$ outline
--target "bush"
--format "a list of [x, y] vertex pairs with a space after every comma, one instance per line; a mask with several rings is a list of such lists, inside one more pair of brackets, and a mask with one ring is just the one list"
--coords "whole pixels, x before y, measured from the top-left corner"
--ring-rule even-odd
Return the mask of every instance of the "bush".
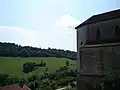
[[69, 61], [67, 59], [66, 64], [66, 66], [69, 66]]
[[46, 63], [41, 60], [40, 66], [43, 67], [47, 66], [46, 65]]
[[74, 77], [66, 77], [62, 78], [56, 81], [59, 86], [64, 86], [68, 85], [68, 83], [72, 82], [73, 78]]
[[55, 90], [50, 87], [51, 86], [46, 86], [42, 85], [40, 86], [40, 90]]
[[56, 70], [57, 75], [60, 75], [58, 76], [63, 77], [68, 76], [77, 77], [77, 72], [74, 70], [70, 69], [66, 66], [62, 67], [59, 68], [61, 69]]
[[5, 80], [10, 76], [6, 73], [0, 73], [0, 84], [5, 84]]
[[55, 73], [49, 73], [49, 78], [52, 80], [54, 80], [57, 74]]
[[76, 88], [69, 88], [71, 89], [67, 88], [64, 90], [76, 90]]
[[101, 79], [99, 83], [95, 84], [95, 86], [94, 90], [119, 90], [120, 86], [120, 79], [119, 75], [115, 74], [117, 73], [112, 72], [108, 72], [107, 75], [106, 77], [105, 75], [105, 77]]
[[20, 82], [20, 79], [17, 77], [7, 77], [5, 81], [5, 84], [15, 84]]
[[53, 89], [55, 90], [57, 87], [57, 85], [55, 81], [51, 81], [49, 86]]
[[45, 64], [42, 60], [40, 64], [36, 64], [35, 62], [27, 62], [23, 64], [23, 70], [21, 70], [25, 73], [28, 73], [34, 71], [36, 69], [38, 69], [38, 67], [45, 67], [46, 66], [46, 62]]
[[36, 74], [32, 74], [32, 75], [27, 77], [27, 80], [30, 82], [34, 81], [38, 79], [38, 75]]
[[29, 88], [32, 90], [35, 90], [35, 83], [34, 82], [30, 82], [29, 84]]
[[37, 65], [33, 62], [27, 62], [23, 64], [23, 72], [26, 73], [33, 72], [31, 71], [35, 70], [35, 65]]

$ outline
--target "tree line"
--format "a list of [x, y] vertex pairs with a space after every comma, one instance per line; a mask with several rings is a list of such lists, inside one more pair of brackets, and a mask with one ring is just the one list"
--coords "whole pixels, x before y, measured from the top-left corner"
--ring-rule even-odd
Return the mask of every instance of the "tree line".
[[17, 57], [53, 57], [66, 58], [74, 60], [76, 60], [76, 55], [77, 55], [75, 51], [65, 50], [61, 49], [57, 49], [53, 48], [43, 49], [35, 47], [27, 46], [23, 46], [13, 43], [0, 42], [0, 56], [4, 56]]

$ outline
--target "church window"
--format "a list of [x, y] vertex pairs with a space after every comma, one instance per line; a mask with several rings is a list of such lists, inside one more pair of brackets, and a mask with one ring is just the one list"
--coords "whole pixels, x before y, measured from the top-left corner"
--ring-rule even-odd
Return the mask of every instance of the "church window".
[[101, 29], [97, 28], [96, 35], [96, 40], [100, 40], [100, 30]]
[[120, 26], [118, 25], [116, 25], [115, 28], [115, 35], [116, 37], [120, 37]]

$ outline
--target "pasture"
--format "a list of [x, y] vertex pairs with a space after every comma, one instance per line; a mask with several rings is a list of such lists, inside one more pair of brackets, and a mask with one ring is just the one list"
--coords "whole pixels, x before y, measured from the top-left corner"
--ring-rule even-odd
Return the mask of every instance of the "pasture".
[[[46, 67], [48, 67], [48, 71], [51, 72], [55, 72], [56, 70], [56, 69], [60, 68], [60, 67], [65, 65], [66, 60], [68, 60], [70, 64], [73, 64], [69, 67], [72, 68], [76, 68], [76, 61], [74, 60], [72, 60], [64, 58], [47, 57], [33, 57], [27, 58], [13, 57], [0, 57], [0, 72], [6, 72], [11, 76], [25, 76], [28, 74], [24, 74], [22, 71], [22, 67], [23, 63], [28, 62], [33, 62], [40, 63], [41, 60], [46, 63]], [[43, 71], [44, 69], [45, 68], [41, 67], [40, 68], [32, 72], [33, 73], [39, 73]]]

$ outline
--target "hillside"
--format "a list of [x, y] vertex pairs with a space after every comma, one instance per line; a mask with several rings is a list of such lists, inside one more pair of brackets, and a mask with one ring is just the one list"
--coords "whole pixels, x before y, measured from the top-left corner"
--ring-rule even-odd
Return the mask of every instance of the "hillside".
[[74, 60], [76, 60], [76, 52], [67, 50], [57, 49], [50, 48], [46, 49], [36, 48], [38, 47], [24, 46], [18, 45], [14, 43], [6, 43], [0, 42], [0, 56], [15, 57], [53, 57], [66, 58]]
[[[69, 67], [72, 68], [76, 68], [76, 61], [64, 58], [46, 57], [48, 58], [44, 57], [36, 58], [35, 57], [27, 58], [11, 57], [0, 57], [0, 72], [6, 72], [11, 76], [22, 76], [26, 75], [26, 74], [22, 72], [22, 67], [23, 63], [31, 61], [32, 62], [40, 63], [41, 59], [42, 60], [46, 63], [47, 66], [45, 67], [48, 67], [48, 71], [51, 72], [55, 72], [59, 67], [60, 69], [60, 67], [65, 65], [66, 60], [68, 60], [70, 64], [73, 64]], [[32, 72], [32, 73], [36, 72], [39, 73], [43, 71], [45, 69], [41, 67], [40, 68]]]

